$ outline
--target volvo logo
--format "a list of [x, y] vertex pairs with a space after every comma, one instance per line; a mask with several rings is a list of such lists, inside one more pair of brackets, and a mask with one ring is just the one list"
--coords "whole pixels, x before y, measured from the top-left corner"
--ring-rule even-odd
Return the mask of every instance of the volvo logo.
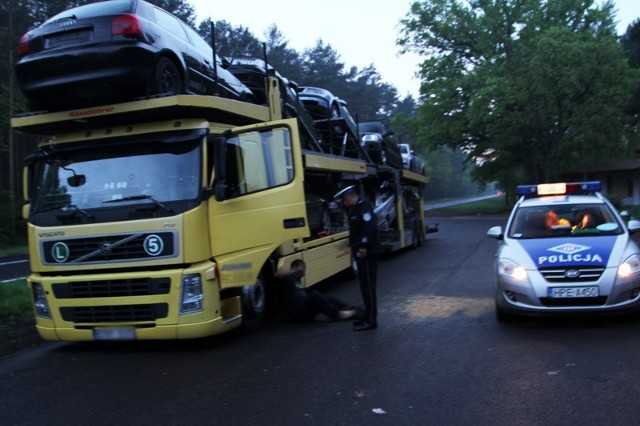
[[572, 279], [578, 278], [580, 275], [580, 270], [570, 269], [564, 272], [564, 276], [567, 278]]
[[108, 255], [112, 253], [112, 251], [111, 244], [107, 243], [101, 243], [99, 246], [99, 251], [101, 255]]

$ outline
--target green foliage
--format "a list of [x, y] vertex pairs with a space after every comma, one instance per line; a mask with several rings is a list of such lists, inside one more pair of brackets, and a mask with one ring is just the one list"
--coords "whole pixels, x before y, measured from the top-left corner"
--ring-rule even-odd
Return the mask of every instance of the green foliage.
[[[636, 19], [631, 25], [629, 25], [624, 35], [619, 39], [624, 52], [628, 59], [630, 66], [636, 70], [640, 69], [640, 19]], [[628, 114], [632, 117], [629, 130], [633, 133], [640, 122], [640, 79], [638, 79], [633, 90], [633, 95], [630, 100], [625, 109]]]
[[421, 64], [422, 104], [413, 123], [420, 145], [457, 147], [469, 154], [475, 169], [472, 174], [479, 182], [498, 181], [502, 187], [510, 187], [523, 180], [537, 182], [558, 179], [564, 172], [580, 170], [607, 160], [626, 157], [633, 145], [623, 138], [624, 127], [630, 118], [623, 113], [634, 83], [639, 77], [629, 67], [616, 40], [610, 1], [600, 6], [589, 0], [542, 1], [538, 0], [477, 1], [433, 0], [413, 4], [399, 41], [407, 50], [415, 50], [428, 58]]
[[25, 280], [18, 280], [11, 282], [7, 282], [0, 284], [0, 355], [6, 354], [40, 341], [35, 330], [33, 311], [30, 292]]
[[[262, 46], [249, 31], [247, 28], [241, 26], [233, 27], [228, 21], [216, 21], [214, 25], [216, 34], [216, 51], [219, 56], [226, 57], [262, 57]], [[198, 28], [200, 35], [206, 40], [211, 43], [211, 19], [206, 19], [200, 23]]]
[[12, 282], [7, 282], [0, 284], [0, 323], [12, 318], [32, 317], [32, 301], [30, 293], [25, 280], [17, 280]]
[[505, 202], [505, 198], [496, 196], [492, 198], [449, 206], [430, 210], [428, 215], [449, 214], [474, 215], [505, 215], [509, 213], [513, 206]]
[[476, 195], [481, 192], [482, 188], [471, 181], [470, 175], [465, 163], [466, 155], [458, 149], [452, 149], [448, 147], [442, 147], [430, 151], [417, 149], [417, 152], [420, 157], [425, 159], [425, 164], [429, 181], [426, 187], [426, 196], [428, 200], [435, 200], [456, 198]]

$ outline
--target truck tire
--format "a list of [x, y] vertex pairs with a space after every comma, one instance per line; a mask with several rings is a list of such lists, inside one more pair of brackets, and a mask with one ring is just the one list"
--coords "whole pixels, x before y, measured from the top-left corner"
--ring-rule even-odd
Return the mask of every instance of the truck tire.
[[245, 286], [241, 288], [241, 298], [242, 318], [241, 329], [246, 332], [254, 331], [262, 325], [266, 312], [266, 283], [264, 277], [264, 272], [261, 272], [254, 285]]

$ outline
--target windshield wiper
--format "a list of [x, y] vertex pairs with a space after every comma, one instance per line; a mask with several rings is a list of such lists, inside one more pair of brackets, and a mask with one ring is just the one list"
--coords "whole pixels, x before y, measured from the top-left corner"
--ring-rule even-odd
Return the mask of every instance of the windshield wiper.
[[164, 209], [169, 213], [173, 213], [172, 209], [163, 203], [153, 198], [153, 196], [146, 194], [139, 194], [141, 195], [136, 195], [104, 201], [102, 203], [113, 203], [130, 201], [141, 200], [149, 200], [158, 206]]
[[[95, 216], [74, 204], [61, 204], [63, 205], [54, 206], [44, 209], [38, 211], [35, 213], [42, 213], [51, 211], [58, 210], [65, 208], [71, 208], [78, 212], [82, 213], [82, 214], [91, 219], [95, 218]], [[61, 212], [56, 214], [58, 216], [63, 216], [69, 212]]]

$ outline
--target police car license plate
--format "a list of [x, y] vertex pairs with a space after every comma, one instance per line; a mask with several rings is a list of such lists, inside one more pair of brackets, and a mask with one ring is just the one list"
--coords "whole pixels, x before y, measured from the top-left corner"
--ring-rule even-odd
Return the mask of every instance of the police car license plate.
[[554, 287], [548, 288], [548, 297], [553, 298], [571, 298], [594, 297], [599, 297], [599, 291], [597, 286], [589, 286], [587, 287]]
[[135, 340], [135, 329], [131, 327], [126, 327], [124, 328], [97, 328], [93, 329], [93, 336], [95, 341], [102, 340]]

